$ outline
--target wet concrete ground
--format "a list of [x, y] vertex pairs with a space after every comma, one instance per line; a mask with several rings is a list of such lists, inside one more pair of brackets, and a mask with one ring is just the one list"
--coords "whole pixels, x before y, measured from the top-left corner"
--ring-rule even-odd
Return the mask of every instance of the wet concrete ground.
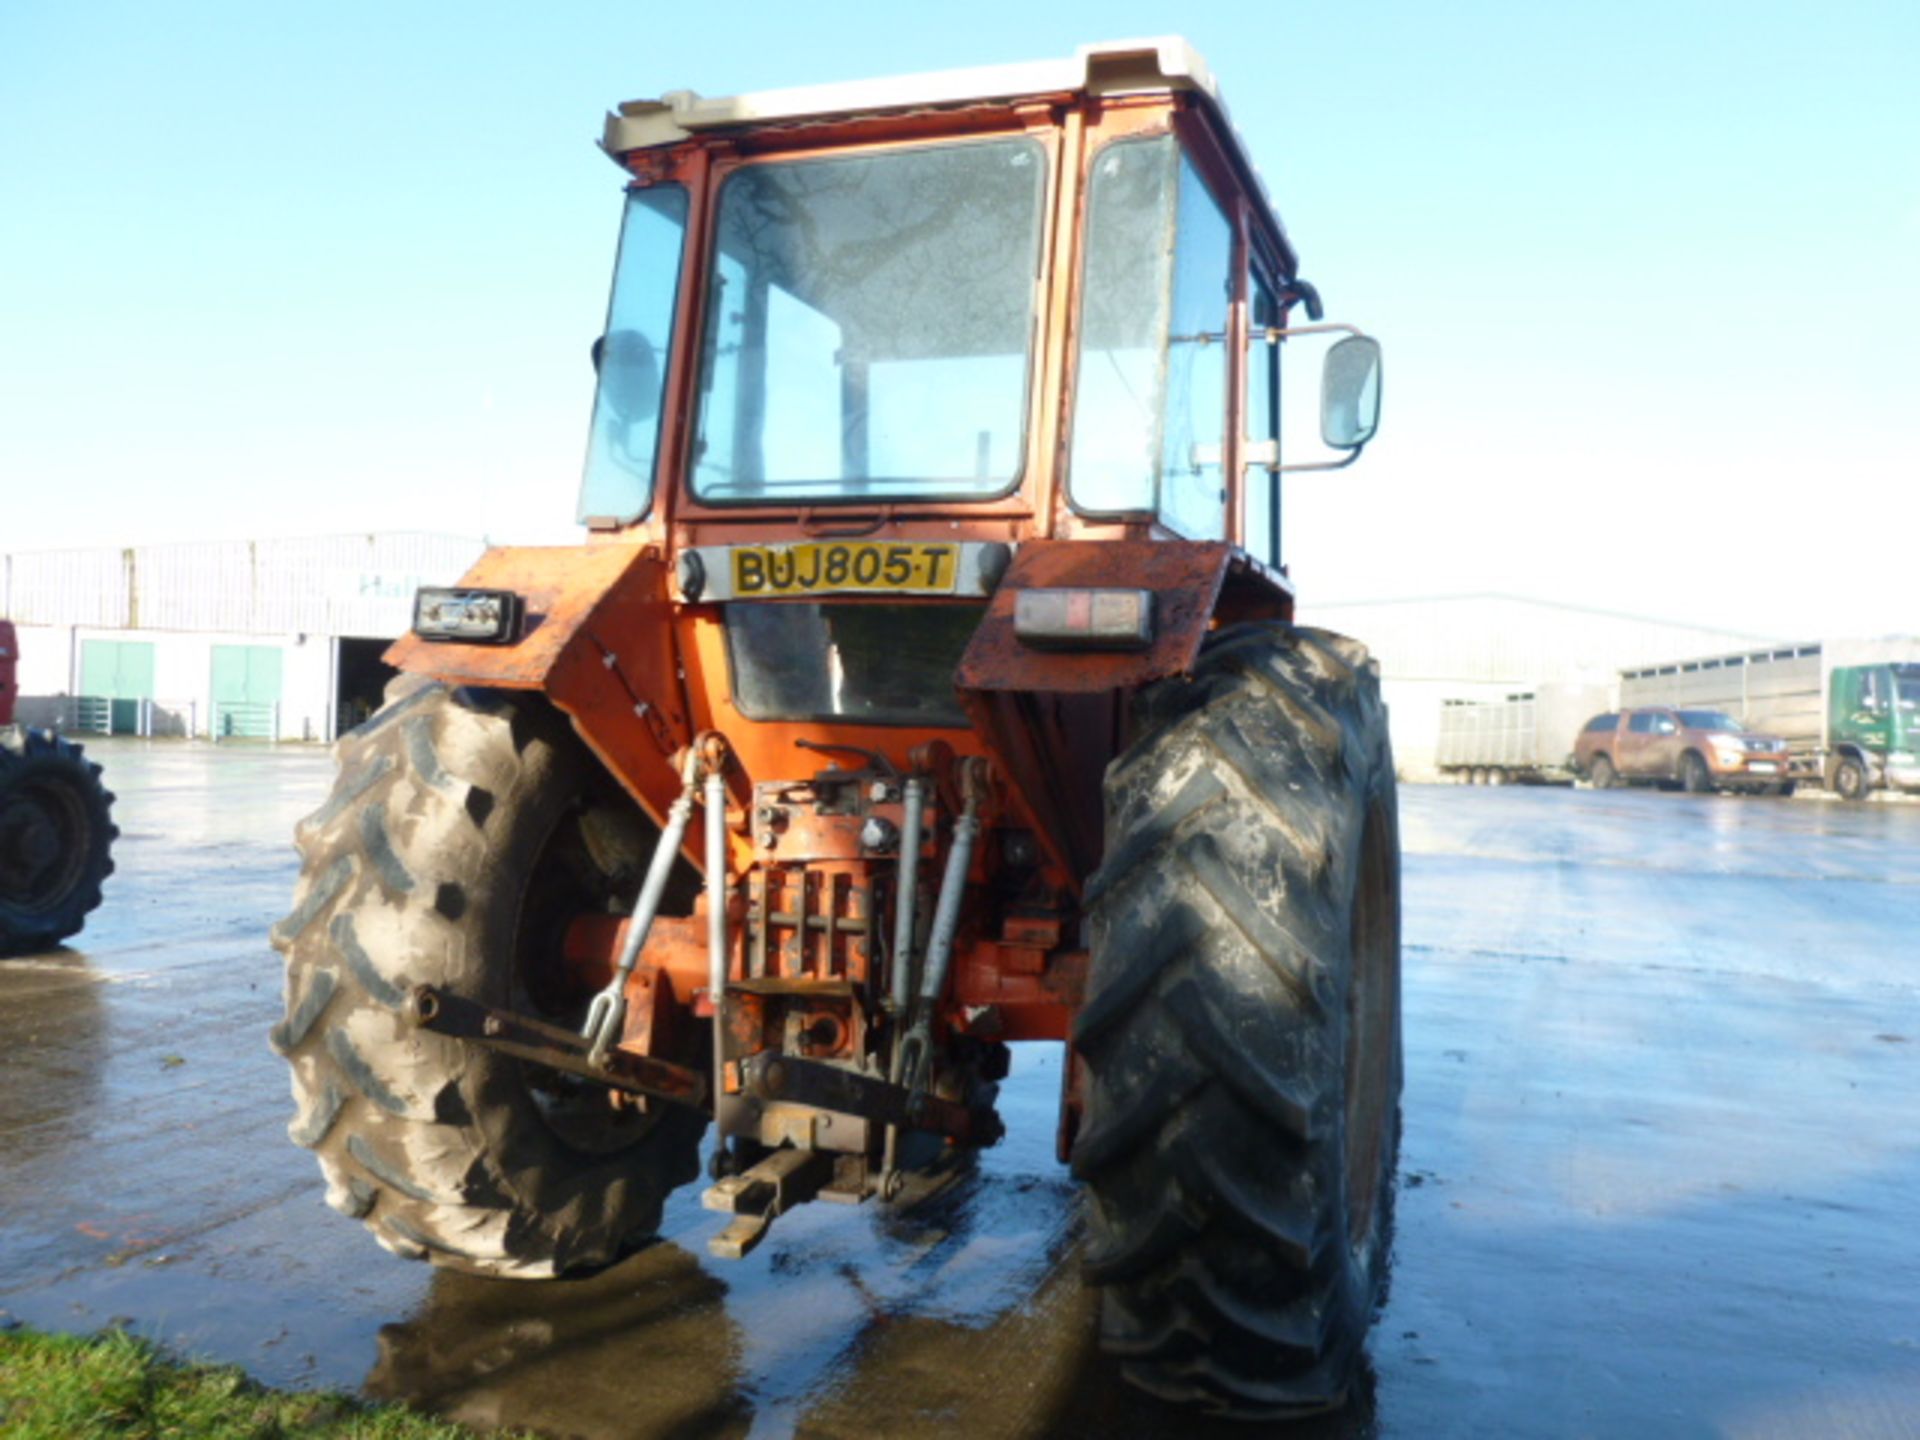
[[[1371, 1341], [1373, 1385], [1348, 1414], [1290, 1430], [1291, 1435], [1920, 1435], [1920, 807], [1553, 790], [1407, 787], [1402, 798], [1406, 867], [1406, 1130], [1393, 1293]], [[1075, 1190], [1050, 1155], [1058, 1056], [1026, 1046], [1004, 1096], [1012, 1134], [965, 1183], [913, 1215], [822, 1206], [790, 1215], [746, 1262], [708, 1260], [704, 1241], [720, 1224], [690, 1187], [669, 1206], [663, 1240], [596, 1278], [534, 1285], [474, 1280], [397, 1260], [323, 1205], [312, 1159], [286, 1141], [287, 1083], [264, 1035], [278, 1011], [279, 964], [264, 939], [293, 885], [290, 826], [326, 792], [332, 767], [321, 751], [106, 742], [93, 747], [119, 797], [120, 869], [78, 948], [0, 965], [0, 1307], [38, 1326], [89, 1331], [117, 1318], [186, 1352], [240, 1363], [271, 1384], [363, 1387], [478, 1423], [529, 1425], [555, 1435], [1203, 1436], [1259, 1432], [1195, 1422], [1130, 1392], [1092, 1349], [1093, 1303], [1075, 1278]]]

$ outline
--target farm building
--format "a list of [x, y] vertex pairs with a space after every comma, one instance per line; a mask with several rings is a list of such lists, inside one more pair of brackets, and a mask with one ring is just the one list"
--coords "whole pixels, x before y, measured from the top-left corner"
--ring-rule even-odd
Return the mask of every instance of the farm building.
[[485, 547], [479, 539], [403, 532], [299, 539], [200, 542], [0, 554], [0, 617], [14, 620], [20, 639], [20, 720], [95, 733], [328, 741], [376, 707], [390, 670], [379, 659], [388, 644], [409, 627], [415, 588], [455, 581]]
[[1776, 637], [1696, 626], [1618, 612], [1496, 594], [1442, 596], [1302, 606], [1300, 622], [1345, 633], [1365, 643], [1380, 663], [1397, 765], [1404, 778], [1431, 778], [1442, 703], [1447, 700], [1492, 700], [1548, 682], [1590, 683], [1616, 689], [1620, 669], [1774, 641]]

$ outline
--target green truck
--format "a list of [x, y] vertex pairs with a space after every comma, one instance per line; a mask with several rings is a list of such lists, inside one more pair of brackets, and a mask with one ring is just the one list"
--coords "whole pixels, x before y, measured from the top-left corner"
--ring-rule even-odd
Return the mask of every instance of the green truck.
[[1893, 636], [1867, 640], [1834, 640], [1742, 651], [1621, 671], [1620, 700], [1622, 707], [1668, 706], [1726, 710], [1752, 729], [1787, 740], [1794, 779], [1821, 783], [1846, 800], [1863, 800], [1876, 788], [1920, 793], [1920, 636]]

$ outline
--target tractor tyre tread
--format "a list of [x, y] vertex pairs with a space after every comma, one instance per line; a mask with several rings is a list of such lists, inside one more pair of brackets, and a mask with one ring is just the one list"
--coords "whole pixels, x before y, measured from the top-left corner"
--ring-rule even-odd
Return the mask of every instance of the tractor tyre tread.
[[[1393, 826], [1394, 778], [1376, 675], [1362, 646], [1333, 634], [1262, 623], [1221, 630], [1202, 651], [1191, 677], [1150, 686], [1136, 706], [1137, 740], [1107, 772], [1107, 858], [1089, 886], [1093, 964], [1073, 1039], [1091, 1079], [1072, 1166], [1091, 1192], [1087, 1275], [1102, 1288], [1102, 1342], [1131, 1381], [1154, 1394], [1219, 1414], [1253, 1418], [1312, 1413], [1342, 1404], [1385, 1280], [1401, 1076], [1395, 959], [1393, 1025], [1371, 1226], [1357, 1248], [1346, 1230], [1345, 1058], [1347, 962], [1363, 832], [1371, 815]], [[1390, 881], [1397, 908], [1397, 844]]]
[[591, 762], [563, 719], [544, 702], [447, 687], [403, 675], [389, 688], [386, 707], [337, 743], [339, 774], [332, 795], [295, 829], [303, 864], [291, 911], [273, 928], [273, 944], [286, 955], [285, 1013], [269, 1040], [289, 1064], [296, 1111], [288, 1135], [317, 1156], [333, 1209], [364, 1221], [388, 1251], [482, 1274], [540, 1278], [608, 1263], [628, 1244], [657, 1230], [665, 1193], [695, 1176], [703, 1117], [669, 1106], [634, 1145], [609, 1156], [576, 1149], [544, 1124], [513, 1059], [413, 1026], [400, 1011], [411, 988], [426, 982], [493, 1004], [512, 1003], [499, 953], [514, 931], [531, 862]]
[[116, 797], [101, 781], [102, 766], [87, 760], [82, 745], [51, 731], [16, 725], [0, 727], [0, 801], [21, 785], [49, 785], [66, 790], [76, 805], [69, 818], [84, 831], [75, 862], [56, 895], [17, 900], [0, 897], [0, 956], [25, 954], [55, 946], [83, 930], [87, 916], [101, 904], [104, 882], [116, 869], [110, 849], [120, 833], [110, 814]]

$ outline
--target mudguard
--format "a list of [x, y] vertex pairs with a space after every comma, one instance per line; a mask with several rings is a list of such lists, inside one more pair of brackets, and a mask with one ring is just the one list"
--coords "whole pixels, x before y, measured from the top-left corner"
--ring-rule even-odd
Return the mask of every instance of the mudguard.
[[675, 655], [666, 567], [656, 547], [602, 544], [577, 547], [500, 547], [487, 551], [461, 579], [461, 586], [508, 590], [523, 598], [523, 620], [518, 638], [511, 644], [472, 644], [427, 640], [409, 632], [384, 654], [388, 665], [455, 685], [542, 691], [567, 715], [586, 743], [659, 824], [681, 785], [671, 760], [692, 738]]
[[[992, 756], [1035, 805], [1040, 842], [1078, 884], [1091, 874], [1101, 856], [1101, 782], [1106, 764], [1121, 744], [1128, 698], [1144, 684], [1190, 673], [1206, 635], [1216, 622], [1292, 617], [1292, 590], [1285, 579], [1224, 542], [1104, 541], [1029, 541], [1020, 546], [965, 654], [955, 679], [960, 699]], [[1146, 649], [1123, 652], [1029, 647], [1014, 635], [1015, 598], [1023, 589], [1054, 588], [1140, 588], [1153, 593], [1153, 635]]]

